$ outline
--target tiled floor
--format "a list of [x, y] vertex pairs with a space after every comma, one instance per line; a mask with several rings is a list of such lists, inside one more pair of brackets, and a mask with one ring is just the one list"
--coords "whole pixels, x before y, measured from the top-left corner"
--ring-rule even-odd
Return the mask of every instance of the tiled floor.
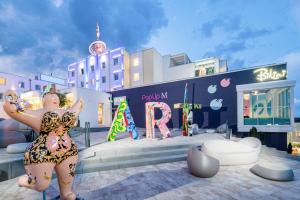
[[[186, 162], [179, 162], [131, 168], [100, 172], [77, 175], [73, 187], [75, 192], [87, 200], [105, 199], [110, 200], [122, 200], [128, 199], [132, 200], [149, 199], [169, 200], [178, 199], [182, 199], [187, 200], [192, 199], [199, 200], [203, 199], [207, 200], [212, 199], [254, 199], [258, 200], [269, 199], [281, 199], [285, 200], [300, 199], [300, 162], [293, 160], [262, 154], [260, 160], [269, 161], [273, 163], [282, 162], [288, 165], [294, 169], [295, 180], [291, 182], [278, 182], [266, 180], [256, 176], [249, 172], [250, 165], [221, 167], [216, 176], [207, 179], [194, 177], [188, 173], [187, 169]], [[23, 199], [43, 199], [40, 193], [16, 186], [16, 179], [5, 181], [0, 183], [0, 199], [10, 199], [14, 200]], [[58, 191], [56, 179], [53, 179], [51, 185], [47, 190], [47, 199], [51, 199], [57, 195]]]
[[[128, 199], [130, 200], [153, 199], [166, 199], [170, 200], [193, 199], [197, 200], [206, 199], [253, 199], [257, 200], [270, 199], [282, 199], [286, 200], [295, 199], [300, 199], [300, 162], [286, 158], [274, 156], [271, 151], [263, 151], [260, 157], [260, 161], [268, 161], [274, 163], [283, 163], [288, 165], [294, 170], [295, 180], [291, 182], [276, 182], [263, 179], [252, 174], [249, 169], [252, 165], [221, 167], [216, 176], [206, 179], [194, 177], [188, 173], [186, 162], [179, 162], [115, 170], [98, 172], [76, 175], [75, 181], [73, 187], [75, 192], [87, 200], [95, 200], [99, 199], [116, 200]], [[111, 143], [105, 143], [106, 139], [106, 133], [91, 133], [91, 144], [101, 143], [81, 152], [80, 157], [91, 154], [96, 151], [102, 151], [109, 149], [136, 147], [144, 147], [156, 145], [172, 145], [196, 143], [200, 143], [208, 139], [216, 139], [216, 137], [224, 137], [220, 135], [207, 134], [203, 134], [191, 137], [174, 137], [164, 140], [140, 140], [133, 142], [128, 138]], [[27, 199], [34, 200], [42, 199], [42, 194], [28, 189], [18, 187], [16, 184], [17, 178], [11, 180], [0, 182], [0, 199], [15, 200]], [[56, 197], [59, 193], [58, 186], [55, 178], [47, 190], [47, 200]], [[84, 145], [84, 135], [80, 135], [75, 140], [78, 145]], [[128, 137], [127, 133], [117, 137]], [[173, 135], [178, 135], [177, 132], [175, 131]]]

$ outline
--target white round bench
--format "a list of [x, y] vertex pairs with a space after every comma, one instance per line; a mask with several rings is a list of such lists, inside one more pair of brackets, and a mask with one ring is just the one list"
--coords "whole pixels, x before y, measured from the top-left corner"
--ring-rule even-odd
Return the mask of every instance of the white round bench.
[[7, 153], [11, 154], [20, 153], [24, 153], [28, 145], [32, 143], [17, 143], [15, 144], [11, 144], [7, 146], [6, 151]]
[[266, 179], [277, 181], [292, 181], [294, 178], [294, 174], [292, 169], [286, 165], [285, 165], [281, 163], [275, 163], [261, 162], [250, 168], [250, 170], [251, 172], [256, 175]]
[[258, 157], [261, 149], [261, 142], [257, 138], [251, 137], [247, 137], [249, 138], [244, 138], [237, 142], [228, 140], [211, 140], [204, 142], [201, 149], [203, 153], [207, 154], [207, 155], [212, 157], [218, 159], [220, 163], [220, 165], [235, 165], [250, 164], [258, 161]]

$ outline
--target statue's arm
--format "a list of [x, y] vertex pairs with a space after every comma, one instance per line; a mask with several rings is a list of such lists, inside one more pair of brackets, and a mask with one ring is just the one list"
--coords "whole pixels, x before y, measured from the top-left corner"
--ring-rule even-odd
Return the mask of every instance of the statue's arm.
[[[11, 118], [16, 120], [32, 128], [34, 131], [39, 132], [40, 130], [40, 123], [41, 121], [40, 116], [41, 116], [39, 111], [25, 110], [21, 109], [15, 102], [16, 102], [16, 93], [10, 90], [9, 90], [4, 94], [4, 98], [5, 98], [3, 106], [4, 110]], [[12, 97], [13, 98], [9, 100], [5, 97], [8, 96]]]
[[76, 101], [74, 105], [70, 108], [68, 109], [72, 112], [75, 113], [76, 117], [78, 116], [82, 109], [84, 104], [83, 98], [81, 97], [80, 99]]

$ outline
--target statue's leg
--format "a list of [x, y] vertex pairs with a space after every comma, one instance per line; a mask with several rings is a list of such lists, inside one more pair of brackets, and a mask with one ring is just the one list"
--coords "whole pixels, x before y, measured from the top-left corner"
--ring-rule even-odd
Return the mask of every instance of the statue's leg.
[[60, 191], [60, 198], [64, 200], [73, 200], [77, 197], [76, 196], [72, 191], [72, 184], [75, 174], [76, 164], [78, 159], [78, 155], [74, 156], [71, 156], [66, 159], [59, 164], [55, 166], [55, 170], [58, 178], [58, 180]]
[[40, 192], [43, 191], [48, 188], [49, 185], [51, 181], [52, 173], [55, 165], [56, 164], [48, 162], [50, 163], [44, 163], [25, 165], [26, 175], [20, 177], [18, 181], [18, 185], [22, 187], [26, 187]]

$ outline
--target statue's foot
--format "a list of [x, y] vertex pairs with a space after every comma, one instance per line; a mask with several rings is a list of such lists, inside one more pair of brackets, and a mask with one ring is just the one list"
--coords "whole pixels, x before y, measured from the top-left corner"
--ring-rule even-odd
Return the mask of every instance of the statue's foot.
[[62, 195], [61, 198], [63, 200], [76, 200], [76, 195], [73, 193], [69, 193], [65, 195]]
[[[74, 196], [76, 197], [75, 200], [84, 200], [84, 198], [82, 198], [77, 195], [78, 196]], [[60, 195], [59, 195], [52, 200], [59, 200], [60, 199]], [[73, 194], [73, 193], [72, 192], [72, 194]], [[70, 193], [70, 195], [71, 195], [71, 194]], [[68, 196], [68, 195], [67, 194], [67, 196]]]

